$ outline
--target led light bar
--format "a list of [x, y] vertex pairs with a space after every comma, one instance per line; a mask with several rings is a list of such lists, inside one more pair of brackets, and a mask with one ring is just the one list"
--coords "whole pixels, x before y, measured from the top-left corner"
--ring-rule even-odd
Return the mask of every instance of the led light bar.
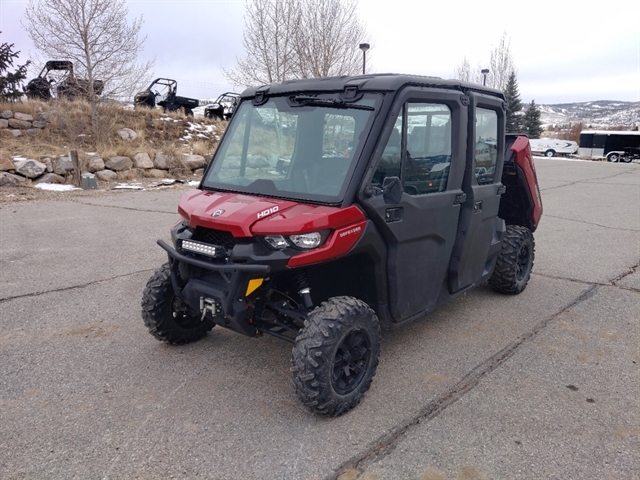
[[218, 247], [205, 243], [189, 240], [183, 240], [181, 244], [182, 249], [188, 251], [208, 256], [215, 258], [225, 254], [224, 248]]

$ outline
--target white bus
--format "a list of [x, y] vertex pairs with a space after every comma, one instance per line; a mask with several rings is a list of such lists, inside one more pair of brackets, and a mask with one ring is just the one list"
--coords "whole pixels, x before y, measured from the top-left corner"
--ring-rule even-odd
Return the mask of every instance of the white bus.
[[564, 155], [575, 154], [578, 150], [578, 144], [574, 141], [544, 138], [539, 139], [530, 139], [529, 142], [532, 153], [537, 154], [541, 154], [547, 157], [552, 157], [558, 154]]
[[630, 157], [624, 155], [624, 149], [632, 147], [640, 147], [640, 131], [581, 131], [580, 138], [578, 155], [591, 158], [606, 158], [611, 162], [617, 162], [622, 159], [624, 161], [631, 162]]

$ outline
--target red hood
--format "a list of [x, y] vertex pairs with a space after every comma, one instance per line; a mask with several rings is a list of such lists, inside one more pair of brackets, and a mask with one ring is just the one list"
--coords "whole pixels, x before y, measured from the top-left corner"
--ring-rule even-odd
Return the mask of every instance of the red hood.
[[243, 194], [212, 192], [193, 190], [184, 194], [179, 203], [178, 211], [189, 223], [192, 228], [199, 226], [214, 229], [229, 231], [236, 237], [247, 237], [255, 235], [276, 234], [294, 234], [329, 229], [337, 229], [364, 220], [364, 216], [358, 207], [354, 206], [343, 209], [332, 207], [301, 204], [291, 201], [249, 196]]

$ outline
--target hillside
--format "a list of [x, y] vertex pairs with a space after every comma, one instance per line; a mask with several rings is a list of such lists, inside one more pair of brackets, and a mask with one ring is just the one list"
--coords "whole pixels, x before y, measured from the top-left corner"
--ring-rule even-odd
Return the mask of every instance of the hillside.
[[640, 102], [630, 102], [600, 100], [587, 102], [538, 105], [541, 111], [541, 119], [544, 126], [557, 126], [582, 123], [583, 128], [615, 128], [634, 129], [640, 126]]
[[[187, 117], [180, 113], [164, 113], [159, 109], [133, 109], [117, 103], [106, 103], [99, 105], [94, 117], [88, 103], [81, 101], [56, 100], [47, 102], [31, 100], [23, 102], [0, 103], [0, 117], [11, 118], [13, 114], [23, 114], [33, 118], [40, 128], [16, 127], [12, 129], [11, 120], [2, 120], [0, 131], [2, 142], [0, 146], [0, 159], [14, 159], [18, 157], [39, 160], [47, 157], [54, 158], [67, 155], [71, 150], [77, 151], [81, 160], [86, 162], [92, 156], [107, 158], [115, 156], [127, 156], [132, 158], [139, 153], [145, 153], [152, 158], [159, 152], [179, 159], [184, 155], [198, 155], [209, 159], [215, 150], [227, 123], [202, 117]], [[129, 129], [135, 132], [135, 138], [123, 138], [118, 132], [123, 129]], [[13, 119], [14, 125], [21, 123]]]

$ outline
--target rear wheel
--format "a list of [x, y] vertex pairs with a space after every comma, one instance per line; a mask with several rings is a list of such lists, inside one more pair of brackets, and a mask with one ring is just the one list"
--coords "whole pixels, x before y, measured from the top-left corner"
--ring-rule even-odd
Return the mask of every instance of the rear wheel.
[[556, 152], [552, 149], [548, 149], [550, 150], [545, 151], [544, 155], [547, 157], [554, 157], [555, 153]]
[[534, 249], [535, 245], [532, 232], [526, 227], [509, 225], [507, 228], [501, 251], [497, 259], [495, 268], [493, 273], [489, 280], [489, 285], [495, 290], [502, 293], [513, 294], [518, 294], [524, 290], [530, 278], [534, 260]]
[[212, 321], [206, 318], [202, 321], [198, 315], [194, 315], [183, 301], [175, 295], [171, 280], [170, 266], [167, 262], [159, 268], [149, 280], [144, 291], [141, 304], [142, 308], [142, 317], [151, 334], [159, 340], [172, 344], [181, 345], [196, 341], [204, 337], [215, 325]]
[[293, 387], [303, 403], [316, 413], [329, 416], [339, 416], [356, 406], [370, 386], [376, 371], [380, 349], [380, 326], [376, 315], [366, 303], [352, 297], [333, 297], [322, 304], [310, 313], [303, 329], [297, 338], [292, 354]]
[[615, 153], [611, 153], [607, 156], [607, 160], [610, 162], [615, 163], [619, 161], [620, 159], [620, 158], [619, 154]]

